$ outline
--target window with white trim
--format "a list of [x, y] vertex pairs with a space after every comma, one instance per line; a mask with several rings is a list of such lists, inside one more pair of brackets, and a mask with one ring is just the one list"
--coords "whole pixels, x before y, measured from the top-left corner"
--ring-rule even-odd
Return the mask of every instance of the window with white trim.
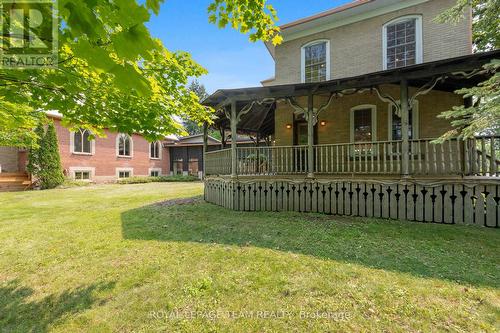
[[161, 158], [160, 153], [161, 145], [159, 141], [154, 142], [150, 143], [150, 158], [155, 159], [159, 159]]
[[308, 83], [309, 82], [318, 82], [330, 80], [330, 43], [326, 40], [318, 40], [304, 45], [301, 49], [301, 70], [302, 82]]
[[367, 142], [376, 141], [376, 107], [373, 105], [361, 105], [351, 109], [351, 142], [355, 143], [362, 142]]
[[117, 140], [117, 151], [118, 156], [124, 156], [128, 157], [131, 156], [132, 152], [132, 142], [131, 137], [125, 134], [119, 134]]
[[160, 171], [158, 170], [150, 170], [150, 176], [153, 177], [159, 177], [160, 175]]
[[130, 178], [131, 174], [131, 172], [129, 171], [119, 171], [118, 174], [118, 178]]
[[92, 152], [92, 140], [90, 139], [91, 135], [90, 131], [85, 129], [80, 129], [73, 133], [73, 153], [91, 154]]
[[89, 171], [74, 171], [74, 179], [77, 180], [90, 180], [91, 178], [91, 172]]
[[384, 69], [392, 69], [422, 63], [422, 17], [418, 15], [412, 15], [398, 18], [388, 23], [383, 26], [383, 53]]

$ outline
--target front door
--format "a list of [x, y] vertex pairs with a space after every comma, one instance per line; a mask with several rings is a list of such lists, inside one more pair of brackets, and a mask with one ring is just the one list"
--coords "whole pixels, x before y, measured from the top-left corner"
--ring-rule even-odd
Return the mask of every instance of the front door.
[[304, 145], [304, 146], [308, 145], [308, 126], [307, 122], [297, 122], [296, 125], [296, 140], [295, 145]]
[[[307, 153], [308, 137], [308, 125], [306, 121], [301, 119], [302, 120], [296, 120], [294, 125], [294, 146], [302, 146], [299, 148], [294, 148], [294, 162], [295, 172], [303, 173], [307, 173], [307, 159], [308, 151]], [[314, 144], [317, 144], [317, 129], [315, 126], [314, 131]]]

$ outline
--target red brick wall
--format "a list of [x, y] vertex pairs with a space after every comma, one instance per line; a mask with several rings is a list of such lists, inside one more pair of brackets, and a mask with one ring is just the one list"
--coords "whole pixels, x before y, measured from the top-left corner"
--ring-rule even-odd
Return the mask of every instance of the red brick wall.
[[94, 181], [108, 181], [116, 179], [116, 168], [133, 168], [133, 176], [148, 176], [150, 168], [161, 168], [161, 175], [169, 175], [169, 150], [162, 147], [161, 159], [157, 160], [149, 158], [149, 143], [140, 135], [132, 135], [132, 157], [118, 157], [116, 153], [116, 141], [117, 133], [106, 131], [107, 138], [97, 137], [93, 148], [93, 155], [82, 155], [71, 153], [70, 144], [71, 132], [60, 124], [60, 120], [54, 119], [54, 121], [57, 133], [62, 166], [68, 176], [70, 176], [70, 168], [94, 168]]

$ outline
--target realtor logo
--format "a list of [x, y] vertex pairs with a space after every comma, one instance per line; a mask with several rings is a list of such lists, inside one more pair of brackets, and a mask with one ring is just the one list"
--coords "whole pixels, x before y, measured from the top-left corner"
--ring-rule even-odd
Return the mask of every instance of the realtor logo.
[[0, 9], [1, 13], [0, 24], [2, 30], [0, 38], [0, 67], [5, 69], [8, 68], [40, 68], [53, 67], [57, 66], [58, 45], [57, 40], [58, 36], [57, 7], [56, 0], [0, 0]]

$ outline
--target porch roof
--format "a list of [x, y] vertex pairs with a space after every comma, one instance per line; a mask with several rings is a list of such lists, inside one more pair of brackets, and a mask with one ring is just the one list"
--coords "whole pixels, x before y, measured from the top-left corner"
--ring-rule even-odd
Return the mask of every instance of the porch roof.
[[232, 101], [243, 102], [248, 102], [270, 98], [277, 98], [305, 96], [311, 93], [316, 94], [326, 94], [351, 89], [357, 89], [370, 88], [385, 84], [397, 84], [403, 79], [408, 80], [409, 86], [420, 87], [429, 82], [432, 78], [444, 75], [448, 77], [441, 83], [437, 84], [434, 89], [445, 91], [454, 91], [460, 88], [473, 86], [489, 77], [490, 73], [479, 74], [470, 78], [454, 75], [463, 72], [469, 72], [480, 68], [494, 58], [500, 58], [500, 49], [495, 51], [485, 52], [419, 64], [395, 69], [380, 71], [363, 75], [313, 83], [302, 83], [279, 85], [263, 87], [255, 87], [232, 89], [220, 89], [205, 99], [201, 104], [218, 109], [227, 105]]

